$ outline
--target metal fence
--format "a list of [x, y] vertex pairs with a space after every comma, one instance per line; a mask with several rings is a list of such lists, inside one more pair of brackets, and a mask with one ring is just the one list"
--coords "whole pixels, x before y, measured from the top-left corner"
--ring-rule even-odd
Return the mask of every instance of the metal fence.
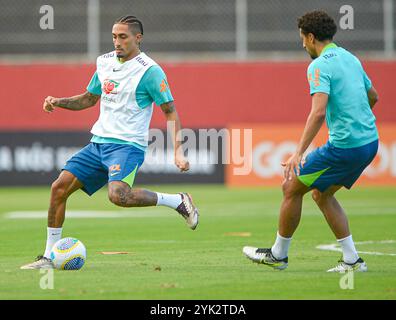
[[[334, 17], [339, 27], [335, 40], [350, 50], [366, 53], [376, 53], [383, 57], [395, 57], [395, 34], [396, 6], [393, 0], [293, 0], [148, 0], [142, 1], [132, 0], [0, 0], [0, 57], [24, 55], [36, 57], [55, 57], [75, 55], [92, 59], [100, 53], [112, 50], [111, 28], [114, 20], [123, 14], [134, 14], [143, 21], [145, 32], [143, 50], [171, 57], [187, 58], [191, 55], [225, 57], [245, 59], [262, 55], [271, 56], [301, 52], [301, 45], [296, 24], [297, 18], [307, 11], [315, 9], [324, 9]], [[353, 12], [353, 29], [341, 29], [340, 22], [345, 14], [339, 11], [345, 5], [349, 5]], [[53, 28], [43, 29], [42, 21], [49, 17], [46, 5], [53, 9]]]

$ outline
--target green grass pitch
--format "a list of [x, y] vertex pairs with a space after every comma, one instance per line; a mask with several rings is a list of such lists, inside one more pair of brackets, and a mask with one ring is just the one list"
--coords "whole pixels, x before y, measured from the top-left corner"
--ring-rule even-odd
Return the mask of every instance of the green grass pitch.
[[[281, 192], [280, 188], [253, 188], [229, 189], [220, 185], [149, 186], [153, 190], [170, 193], [180, 191], [189, 191], [200, 210], [200, 224], [195, 231], [188, 229], [183, 219], [170, 209], [161, 207], [121, 209], [109, 203], [105, 188], [90, 198], [79, 191], [69, 199], [68, 210], [91, 211], [99, 214], [106, 211], [117, 211], [126, 216], [107, 218], [66, 218], [63, 236], [77, 237], [86, 245], [88, 255], [86, 265], [79, 271], [54, 271], [53, 289], [40, 289], [40, 281], [44, 275], [37, 270], [19, 270], [20, 265], [27, 263], [44, 250], [46, 231], [46, 218], [27, 218], [11, 219], [10, 212], [21, 211], [46, 211], [49, 197], [49, 188], [0, 188], [0, 299], [194, 299], [396, 299], [396, 241], [380, 242], [386, 240], [396, 240], [396, 188], [357, 187], [349, 191], [340, 191], [338, 197], [349, 217], [354, 240], [360, 243], [357, 247], [370, 268], [367, 273], [353, 274], [353, 288], [341, 289], [342, 275], [325, 273], [326, 269], [335, 266], [342, 253], [316, 249], [318, 245], [337, 243], [333, 235], [310, 196], [306, 195], [300, 226], [294, 236], [289, 255], [289, 268], [283, 271], [276, 271], [262, 265], [253, 264], [242, 255], [243, 245], [262, 246], [272, 245], [276, 232]], [[130, 253], [121, 255], [102, 255], [107, 251], [124, 251]]]

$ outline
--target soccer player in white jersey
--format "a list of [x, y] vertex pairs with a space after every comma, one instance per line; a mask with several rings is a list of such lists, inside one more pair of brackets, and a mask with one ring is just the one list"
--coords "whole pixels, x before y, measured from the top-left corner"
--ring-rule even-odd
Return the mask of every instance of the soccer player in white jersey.
[[55, 242], [61, 239], [67, 199], [74, 192], [80, 189], [91, 195], [108, 183], [108, 195], [111, 202], [122, 207], [165, 206], [175, 209], [185, 220], [193, 231], [198, 223], [198, 211], [188, 193], [172, 194], [157, 193], [147, 190], [132, 188], [135, 176], [143, 162], [148, 142], [149, 126], [153, 110], [153, 102], [160, 106], [167, 120], [172, 122], [172, 132], [175, 154], [175, 165], [182, 171], [189, 171], [189, 163], [184, 156], [180, 140], [181, 126], [165, 74], [157, 63], [139, 49], [143, 36], [143, 24], [134, 16], [123, 16], [115, 21], [112, 30], [115, 51], [97, 57], [97, 68], [84, 94], [66, 98], [57, 98], [49, 96], [44, 100], [43, 108], [45, 112], [53, 112], [57, 107], [76, 111], [93, 107], [100, 98], [100, 116], [90, 132], [94, 135], [89, 144], [69, 159], [58, 178], [51, 186], [51, 195], [48, 213], [48, 222], [46, 247], [43, 255], [38, 256], [34, 262], [20, 267], [24, 269], [53, 268], [50, 253]]

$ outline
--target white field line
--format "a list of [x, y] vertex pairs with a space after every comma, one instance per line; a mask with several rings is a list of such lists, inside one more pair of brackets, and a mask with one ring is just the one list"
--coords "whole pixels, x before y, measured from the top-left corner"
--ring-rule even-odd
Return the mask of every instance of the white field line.
[[[167, 214], [159, 211], [149, 210], [142, 211], [129, 212], [117, 211], [66, 211], [66, 218], [72, 218], [77, 219], [82, 218], [86, 219], [95, 218], [95, 219], [100, 218], [154, 218], [172, 216], [172, 214]], [[43, 219], [47, 218], [48, 213], [45, 211], [14, 211], [12, 212], [8, 212], [3, 215], [4, 218], [9, 219]]]
[[[339, 245], [340, 244], [328, 244], [324, 245], [320, 245], [316, 246], [317, 249], [322, 250], [331, 251], [342, 252], [342, 250]], [[369, 240], [367, 241], [355, 242], [355, 245], [374, 244], [383, 244], [396, 243], [396, 240], [389, 240], [375, 241]], [[386, 253], [378, 252], [366, 251], [362, 251], [358, 250], [357, 252], [359, 253], [371, 255], [381, 255], [396, 256], [396, 253]]]

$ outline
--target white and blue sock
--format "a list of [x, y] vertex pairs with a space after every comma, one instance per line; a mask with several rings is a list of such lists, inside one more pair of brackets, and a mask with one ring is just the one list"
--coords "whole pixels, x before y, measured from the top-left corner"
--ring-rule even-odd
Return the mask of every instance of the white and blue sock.
[[50, 254], [53, 246], [57, 241], [61, 239], [62, 235], [62, 228], [54, 228], [48, 227], [47, 230], [47, 238], [46, 247], [44, 255], [44, 257], [49, 258], [50, 258]]
[[349, 236], [342, 239], [337, 239], [338, 242], [341, 246], [343, 253], [343, 259], [345, 263], [352, 264], [356, 262], [359, 258], [359, 256], [355, 247], [352, 237], [352, 235]]
[[182, 198], [180, 194], [171, 194], [161, 193], [157, 193], [157, 198], [158, 198], [157, 202], [157, 206], [166, 206], [175, 209], [182, 203]]
[[274, 244], [271, 249], [273, 255], [276, 259], [281, 260], [287, 257], [289, 248], [292, 238], [288, 238], [282, 237], [277, 231], [277, 235], [276, 240]]

